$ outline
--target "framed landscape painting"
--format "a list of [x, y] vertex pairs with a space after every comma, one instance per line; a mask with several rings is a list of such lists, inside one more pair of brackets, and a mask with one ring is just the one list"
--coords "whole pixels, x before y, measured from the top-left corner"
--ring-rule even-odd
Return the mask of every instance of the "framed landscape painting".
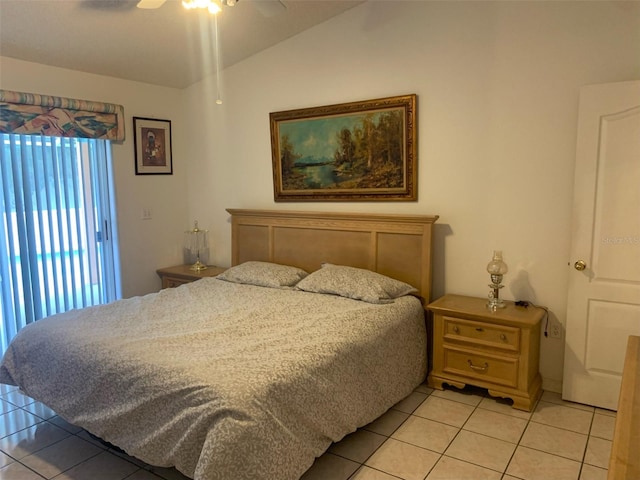
[[275, 201], [396, 201], [400, 200], [411, 201], [417, 199], [416, 171], [417, 167], [416, 108], [418, 99], [414, 94], [379, 99], [270, 113], [270, 123]]

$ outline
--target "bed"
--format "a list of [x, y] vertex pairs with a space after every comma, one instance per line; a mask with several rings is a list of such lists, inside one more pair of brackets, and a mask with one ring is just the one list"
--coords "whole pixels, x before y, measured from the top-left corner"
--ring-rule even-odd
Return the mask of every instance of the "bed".
[[0, 366], [0, 382], [18, 385], [25, 393], [53, 408], [60, 416], [149, 464], [175, 468], [195, 480], [232, 479], [298, 479], [331, 444], [378, 417], [422, 382], [426, 374], [426, 337], [423, 304], [428, 298], [430, 286], [431, 228], [437, 217], [299, 212], [231, 209], [232, 267], [219, 278], [207, 278], [173, 289], [49, 317], [23, 329], [9, 347]]

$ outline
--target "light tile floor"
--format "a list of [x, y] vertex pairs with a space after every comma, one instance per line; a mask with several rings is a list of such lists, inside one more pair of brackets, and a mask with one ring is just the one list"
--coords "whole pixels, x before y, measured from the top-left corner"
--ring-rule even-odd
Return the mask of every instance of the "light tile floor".
[[[543, 480], [606, 480], [616, 412], [563, 401], [557, 393], [545, 392], [532, 413], [512, 409], [507, 401], [491, 398], [483, 390], [475, 389], [435, 391], [423, 385], [377, 420], [332, 445], [303, 476], [302, 480]], [[0, 480], [159, 480], [183, 480], [187, 478], [175, 470], [150, 466], [107, 446], [79, 428], [65, 422], [50, 409], [22, 394], [14, 387], [0, 384]]]

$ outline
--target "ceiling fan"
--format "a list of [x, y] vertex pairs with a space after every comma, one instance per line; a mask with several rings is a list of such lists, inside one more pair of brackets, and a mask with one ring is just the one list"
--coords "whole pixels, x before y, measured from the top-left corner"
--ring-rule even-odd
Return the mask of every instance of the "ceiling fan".
[[[239, 0], [183, 0], [182, 4], [186, 9], [205, 8], [212, 14], [216, 14], [222, 11], [223, 6], [233, 7]], [[279, 14], [286, 10], [286, 5], [280, 0], [254, 0], [252, 3], [260, 13], [267, 17], [271, 17]], [[139, 0], [137, 4], [137, 8], [148, 9], [156, 9], [162, 6], [167, 0]]]

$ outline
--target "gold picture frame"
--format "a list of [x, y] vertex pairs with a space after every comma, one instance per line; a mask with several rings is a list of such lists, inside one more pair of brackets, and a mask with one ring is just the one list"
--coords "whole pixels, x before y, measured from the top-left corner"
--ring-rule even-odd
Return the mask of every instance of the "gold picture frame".
[[270, 122], [274, 191], [275, 202], [299, 201], [417, 201], [417, 94], [400, 96], [270, 113]]
[[270, 113], [271, 141], [273, 172], [274, 198], [276, 202], [301, 201], [411, 201], [417, 199], [416, 171], [417, 167], [417, 132], [416, 119], [417, 95], [412, 94], [401, 96]]
[[173, 174], [172, 159], [171, 121], [149, 118], [137, 117], [133, 117], [134, 129], [134, 140], [135, 162], [136, 175], [169, 175]]

